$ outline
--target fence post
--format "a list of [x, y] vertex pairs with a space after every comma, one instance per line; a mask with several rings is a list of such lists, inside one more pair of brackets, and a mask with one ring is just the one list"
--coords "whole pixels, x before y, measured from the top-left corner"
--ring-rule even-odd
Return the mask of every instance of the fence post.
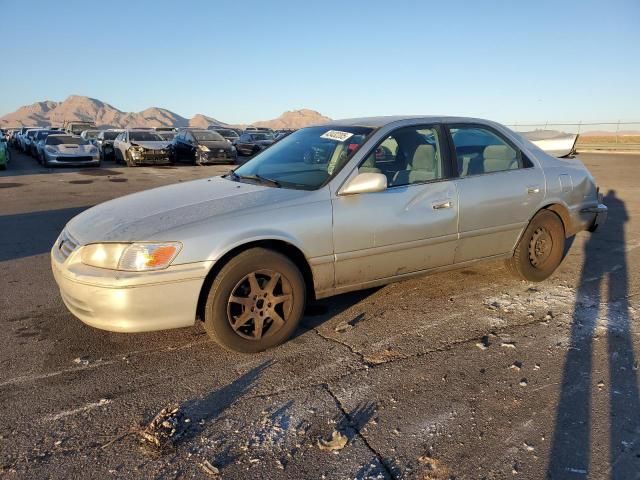
[[618, 120], [616, 130], [615, 140], [616, 146], [618, 143], [619, 130], [620, 124], [620, 120]]

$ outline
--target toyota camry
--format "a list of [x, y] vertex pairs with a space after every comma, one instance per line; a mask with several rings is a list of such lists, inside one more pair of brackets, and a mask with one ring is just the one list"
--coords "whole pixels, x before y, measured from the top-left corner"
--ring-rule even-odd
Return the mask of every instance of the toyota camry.
[[258, 352], [285, 341], [296, 330], [308, 300], [381, 285], [437, 271], [463, 267], [481, 261], [501, 259], [516, 277], [535, 282], [548, 278], [563, 260], [567, 239], [584, 230], [593, 231], [606, 220], [607, 211], [592, 175], [578, 159], [556, 159], [501, 124], [479, 119], [444, 117], [376, 117], [340, 121], [301, 129], [285, 137], [228, 175], [157, 188], [112, 200], [81, 213], [68, 223], [51, 249], [52, 269], [67, 308], [82, 321], [97, 328], [122, 332], [137, 332], [190, 326], [200, 319], [210, 335], [225, 347], [242, 352]]

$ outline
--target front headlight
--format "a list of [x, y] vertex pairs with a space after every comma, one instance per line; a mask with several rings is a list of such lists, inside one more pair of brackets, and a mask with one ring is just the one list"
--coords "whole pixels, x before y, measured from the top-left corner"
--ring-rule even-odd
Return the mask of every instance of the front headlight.
[[48, 146], [44, 149], [50, 154], [56, 154], [57, 152], [55, 148], [50, 146]]
[[206, 146], [202, 145], [198, 145], [200, 146], [198, 147], [201, 152], [208, 152], [211, 150]]
[[178, 242], [167, 242], [163, 243], [116, 243], [92, 244], [82, 247], [81, 254], [81, 262], [87, 265], [107, 269], [127, 271], [149, 271], [167, 268], [179, 253], [182, 245]]

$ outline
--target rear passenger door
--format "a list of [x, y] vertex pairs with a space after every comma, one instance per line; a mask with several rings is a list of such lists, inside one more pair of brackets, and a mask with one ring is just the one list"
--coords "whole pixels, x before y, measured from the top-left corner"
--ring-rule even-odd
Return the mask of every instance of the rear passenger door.
[[341, 287], [394, 277], [452, 264], [457, 241], [458, 206], [454, 180], [451, 176], [446, 139], [439, 125], [420, 125], [399, 128], [393, 131], [370, 151], [358, 167], [359, 173], [383, 173], [387, 178], [387, 190], [353, 195], [337, 195], [333, 200], [335, 265], [336, 285]]
[[456, 263], [508, 253], [513, 249], [521, 232], [535, 212], [544, 196], [545, 183], [543, 171], [531, 162], [506, 136], [489, 126], [477, 124], [448, 125], [449, 132], [458, 170], [457, 186], [459, 209], [459, 242], [455, 257]]

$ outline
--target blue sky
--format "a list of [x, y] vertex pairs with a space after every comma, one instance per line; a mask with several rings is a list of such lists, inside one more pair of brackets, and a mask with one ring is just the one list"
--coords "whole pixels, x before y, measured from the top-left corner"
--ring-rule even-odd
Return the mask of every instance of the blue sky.
[[46, 99], [61, 101], [71, 94], [90, 95], [125, 111], [138, 111], [151, 106], [165, 107], [186, 117], [202, 112], [227, 122], [245, 122], [273, 118], [285, 110], [310, 107], [334, 118], [398, 113], [472, 115], [503, 121], [640, 120], [640, 0], [578, 1], [332, 1], [120, 1], [0, 1], [3, 74], [0, 78], [0, 116], [26, 104]]

